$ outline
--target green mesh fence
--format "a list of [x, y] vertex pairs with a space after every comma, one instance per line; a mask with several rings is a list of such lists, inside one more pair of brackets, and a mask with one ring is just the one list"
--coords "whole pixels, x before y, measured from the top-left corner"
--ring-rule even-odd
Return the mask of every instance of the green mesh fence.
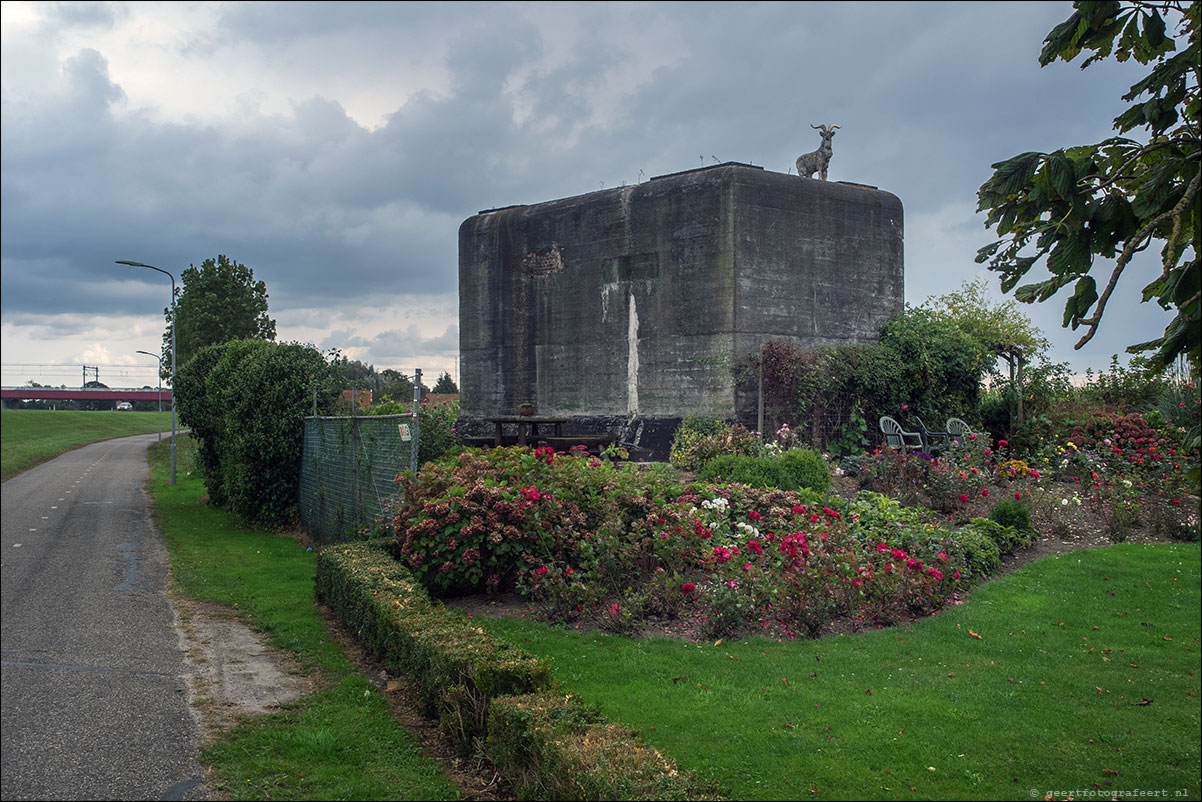
[[300, 488], [300, 512], [302, 529], [322, 543], [341, 541], [359, 529], [387, 525], [396, 491], [394, 481], [397, 475], [410, 467], [411, 447], [416, 448], [416, 441], [402, 439], [402, 426], [407, 431], [412, 422], [410, 415], [384, 415], [361, 417], [308, 417], [305, 421], [305, 436]]

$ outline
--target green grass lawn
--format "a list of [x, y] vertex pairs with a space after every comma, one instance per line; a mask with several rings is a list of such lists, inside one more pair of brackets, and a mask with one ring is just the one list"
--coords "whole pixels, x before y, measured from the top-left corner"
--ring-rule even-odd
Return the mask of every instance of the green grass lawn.
[[481, 621], [481, 625], [531, 652], [554, 660], [556, 676], [572, 691], [600, 704], [607, 715], [634, 727], [680, 765], [720, 784], [735, 799], [1023, 799], [1162, 789], [1173, 799], [1199, 799], [1200, 549], [1194, 545], [1119, 545], [1040, 561], [977, 589], [968, 601], [913, 626], [816, 641], [781, 642], [762, 638], [701, 644], [664, 640], [639, 641], [597, 633], [582, 633], [511, 619]]
[[185, 437], [178, 446], [178, 484], [169, 484], [169, 448], [166, 441], [150, 448], [152, 475], [150, 484], [160, 527], [169, 551], [174, 592], [234, 608], [245, 621], [267, 634], [273, 644], [287, 650], [307, 670], [321, 676], [323, 689], [293, 704], [278, 714], [250, 719], [205, 749], [201, 759], [212, 768], [212, 783], [230, 799], [399, 799], [428, 800], [457, 799], [459, 791], [419, 749], [415, 738], [396, 721], [386, 701], [366, 679], [359, 675], [327, 632], [314, 599], [315, 555], [290, 536], [238, 527], [228, 513], [198, 502], [206, 492], [201, 480], [190, 475], [195, 446]]
[[[0, 412], [0, 480], [6, 480], [19, 473], [68, 451], [93, 442], [136, 434], [155, 433], [159, 431], [159, 412], [50, 410], [13, 410], [5, 409]], [[170, 432], [170, 414], [164, 414], [162, 419], [165, 432]]]

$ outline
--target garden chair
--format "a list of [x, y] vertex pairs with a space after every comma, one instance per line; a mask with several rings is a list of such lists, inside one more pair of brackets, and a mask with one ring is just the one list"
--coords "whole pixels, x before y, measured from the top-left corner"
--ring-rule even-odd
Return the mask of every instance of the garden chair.
[[976, 434], [967, 423], [961, 419], [953, 417], [949, 419], [946, 424], [946, 428], [951, 444], [966, 441], [970, 435]]
[[933, 431], [928, 430], [923, 421], [919, 418], [915, 417], [917, 424], [923, 443], [923, 449], [929, 453], [934, 453], [943, 451], [951, 448], [953, 440], [952, 436], [949, 432]]
[[900, 449], [904, 452], [909, 447], [915, 446], [921, 449], [926, 446], [921, 433], [904, 431], [897, 421], [888, 416], [881, 416], [879, 423], [880, 428], [885, 437], [886, 446]]

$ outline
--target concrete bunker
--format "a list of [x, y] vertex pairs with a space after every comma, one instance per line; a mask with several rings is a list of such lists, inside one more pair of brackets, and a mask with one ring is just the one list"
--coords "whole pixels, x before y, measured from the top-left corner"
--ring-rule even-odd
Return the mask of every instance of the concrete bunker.
[[465, 220], [459, 231], [461, 430], [470, 434], [491, 434], [490, 418], [515, 414], [519, 403], [534, 402], [538, 415], [570, 418], [565, 433], [610, 433], [648, 458], [665, 459], [672, 434], [682, 417], [693, 413], [755, 425], [755, 397], [737, 388], [735, 366], [772, 338], [810, 347], [876, 341], [881, 325], [903, 309], [903, 209], [896, 195], [863, 185], [803, 179], [736, 162], [657, 177], [643, 183], [532, 205], [489, 210]]

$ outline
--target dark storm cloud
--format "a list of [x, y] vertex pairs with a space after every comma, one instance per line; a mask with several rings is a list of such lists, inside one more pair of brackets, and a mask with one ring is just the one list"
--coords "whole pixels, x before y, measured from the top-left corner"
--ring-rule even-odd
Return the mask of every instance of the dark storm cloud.
[[[463, 219], [484, 208], [556, 199], [719, 161], [744, 161], [782, 172], [819, 141], [810, 123], [839, 123], [830, 178], [873, 184], [901, 196], [909, 224], [961, 206], [967, 215], [947, 228], [962, 236], [991, 163], [1019, 153], [1099, 140], [1109, 134], [1121, 95], [1140, 72], [1127, 65], [1037, 67], [1040, 38], [1070, 13], [1068, 3], [819, 3], [520, 6], [485, 4], [255, 3], [220, 6], [214, 30], [183, 32], [168, 45], [195, 58], [245, 52], [315, 75], [365, 69], [363, 81], [404, 84], [411, 68], [437, 67], [444, 82], [408, 94], [375, 130], [354, 121], [336, 97], [300, 96], [285, 113], [266, 113], [245, 98], [236, 117], [165, 122], [151, 109], [133, 108], [101, 51], [81, 47], [40, 78], [49, 92], [8, 93], [2, 99], [3, 318], [104, 309], [128, 315], [162, 308], [163, 277], [111, 264], [129, 258], [178, 271], [221, 253], [248, 265], [268, 284], [273, 315], [289, 308], [379, 305], [391, 297], [455, 293], [457, 281], [457, 228]], [[982, 226], [956, 264], [921, 264], [931, 245], [907, 237], [907, 285], [949, 291], [978, 270], [971, 256], [992, 237]], [[101, 4], [62, 4], [42, 28], [108, 28], [129, 10]], [[339, 340], [369, 347], [376, 361], [419, 336], [415, 330]], [[409, 67], [374, 67], [399, 48], [410, 58]], [[449, 331], [422, 344], [440, 352], [457, 347]], [[1061, 302], [1040, 309], [1056, 328]], [[562, 14], [571, 26], [546, 23], [546, 15]]]

